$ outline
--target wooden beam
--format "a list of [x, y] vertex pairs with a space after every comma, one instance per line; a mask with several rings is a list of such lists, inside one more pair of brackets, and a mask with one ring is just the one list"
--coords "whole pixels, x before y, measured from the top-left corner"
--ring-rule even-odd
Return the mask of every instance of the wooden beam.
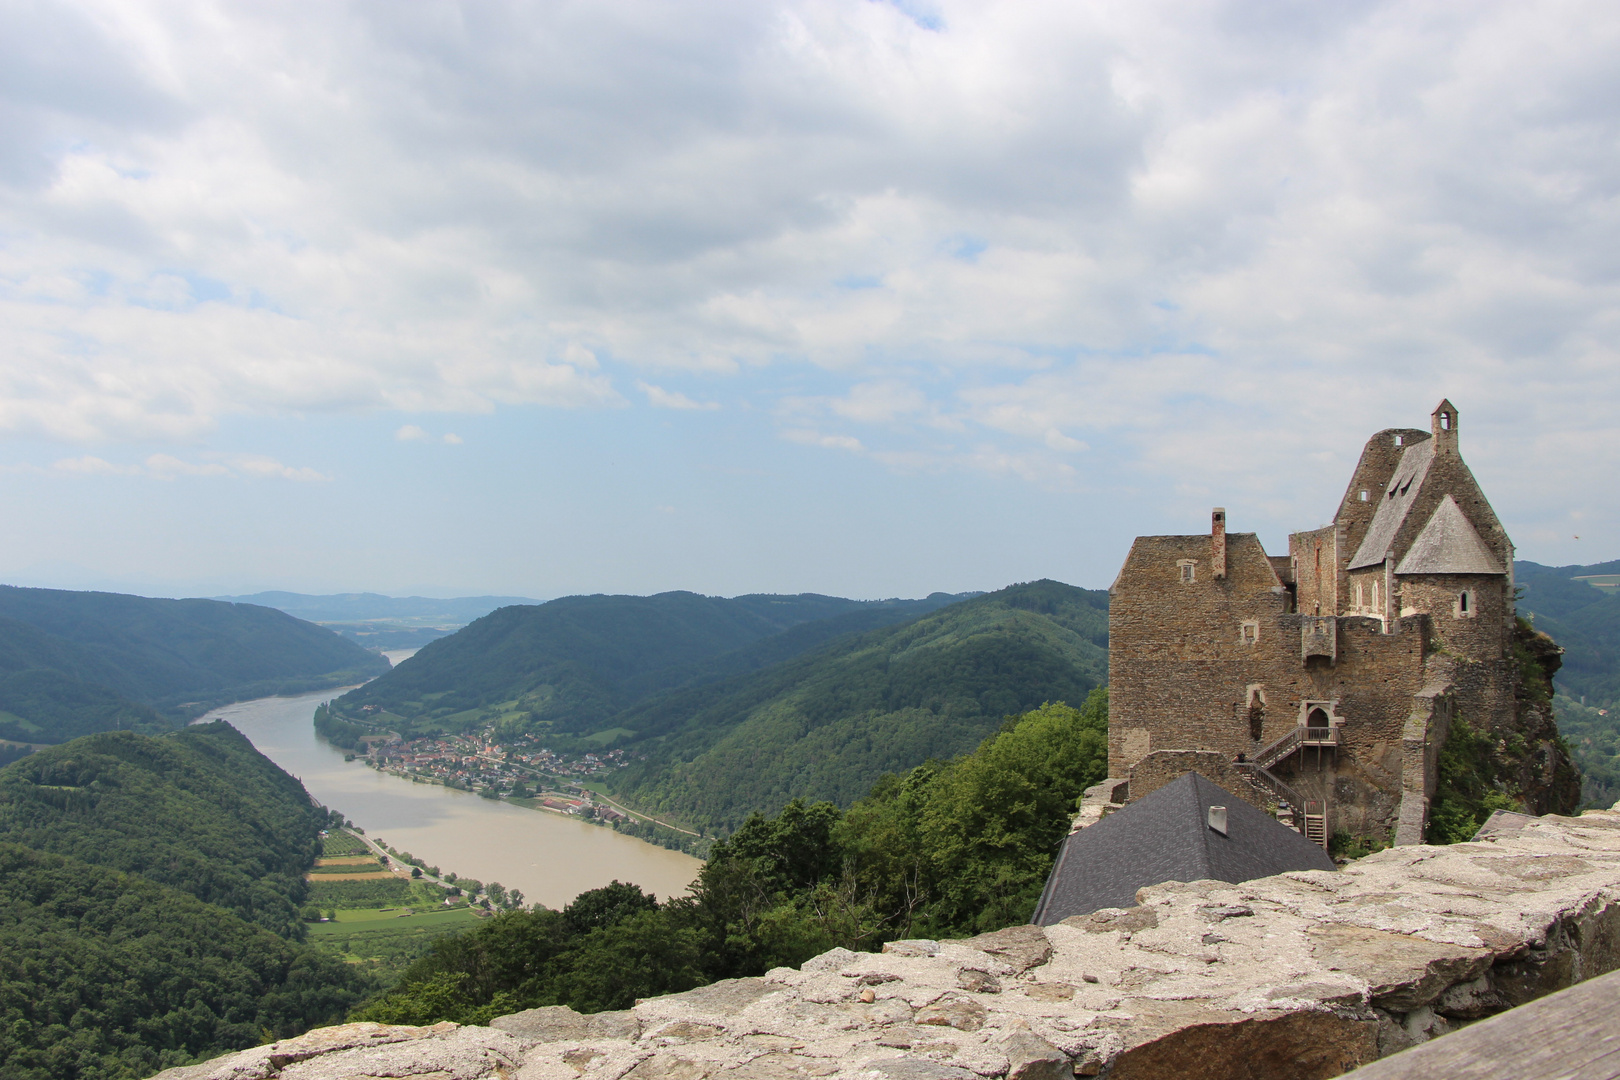
[[1345, 1074], [1340, 1080], [1497, 1080], [1613, 1080], [1620, 1075], [1620, 970], [1584, 982], [1484, 1020]]

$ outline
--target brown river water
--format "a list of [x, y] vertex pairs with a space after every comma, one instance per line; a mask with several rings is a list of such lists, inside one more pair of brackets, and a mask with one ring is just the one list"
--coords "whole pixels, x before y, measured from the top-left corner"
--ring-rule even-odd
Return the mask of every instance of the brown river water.
[[636, 884], [662, 899], [684, 893], [702, 865], [698, 859], [562, 815], [527, 809], [436, 785], [420, 784], [342, 760], [344, 752], [317, 738], [311, 722], [316, 705], [342, 692], [329, 690], [316, 693], [241, 702], [212, 711], [203, 720], [226, 719], [281, 768], [298, 778], [316, 799], [363, 827], [368, 835], [456, 874], [521, 889], [526, 900], [559, 909], [580, 892], [617, 880]]

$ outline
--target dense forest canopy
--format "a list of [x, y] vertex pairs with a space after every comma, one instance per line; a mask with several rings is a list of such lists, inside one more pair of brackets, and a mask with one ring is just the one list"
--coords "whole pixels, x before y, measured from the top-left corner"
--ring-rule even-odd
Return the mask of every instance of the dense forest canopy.
[[374, 988], [364, 976], [306, 945], [297, 912], [327, 813], [312, 804], [299, 783], [274, 766], [228, 725], [215, 723], [156, 738], [125, 732], [99, 734], [37, 752], [0, 770], [0, 1080], [129, 1080], [333, 1021]]
[[0, 738], [47, 745], [102, 730], [159, 731], [227, 701], [355, 683], [388, 670], [388, 661], [331, 632], [269, 608], [204, 600], [168, 600], [116, 594], [0, 586]]
[[176, 888], [284, 936], [299, 937], [303, 930], [297, 916], [304, 888], [302, 876], [314, 858], [327, 814], [312, 804], [301, 785], [253, 748], [246, 738], [221, 721], [158, 739], [125, 732], [103, 733], [42, 750], [0, 770], [0, 839], [133, 873]]

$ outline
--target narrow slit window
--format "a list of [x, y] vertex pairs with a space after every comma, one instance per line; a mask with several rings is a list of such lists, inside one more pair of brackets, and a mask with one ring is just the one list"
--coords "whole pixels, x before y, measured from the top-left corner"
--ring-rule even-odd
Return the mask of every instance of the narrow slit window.
[[1399, 434], [1393, 435], [1393, 445], [1399, 447], [1403, 445], [1403, 436]]

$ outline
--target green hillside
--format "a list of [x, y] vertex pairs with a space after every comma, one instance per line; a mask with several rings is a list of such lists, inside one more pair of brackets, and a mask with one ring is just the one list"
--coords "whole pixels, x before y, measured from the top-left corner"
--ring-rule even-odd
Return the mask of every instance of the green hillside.
[[125, 732], [99, 734], [37, 752], [0, 770], [0, 1076], [7, 1080], [132, 1080], [335, 1020], [372, 988], [364, 976], [304, 943], [296, 912], [305, 892], [302, 873], [311, 864], [328, 814], [313, 805], [299, 783], [257, 753], [241, 735], [222, 723], [156, 738]]
[[1549, 633], [1565, 651], [1555, 681], [1557, 693], [1554, 703], [1560, 732], [1569, 744], [1583, 776], [1583, 805], [1608, 807], [1620, 799], [1620, 590], [1596, 588], [1582, 577], [1620, 574], [1620, 561], [1584, 566], [1549, 567], [1519, 560], [1514, 564], [1515, 580], [1520, 589], [1519, 611], [1533, 616], [1536, 629]]
[[732, 829], [755, 810], [773, 811], [793, 798], [825, 799], [846, 806], [865, 793], [879, 776], [970, 751], [1006, 718], [1049, 701], [1079, 702], [1106, 679], [1107, 595], [1043, 580], [963, 601], [902, 624], [841, 638], [797, 658], [718, 683], [666, 694], [616, 716], [613, 724], [638, 732], [631, 750], [644, 758], [611, 778], [613, 789], [635, 804], [710, 829]]
[[1519, 611], [1533, 614], [1536, 628], [1550, 634], [1565, 650], [1561, 669], [1555, 678], [1559, 691], [1575, 699], [1585, 695], [1591, 703], [1620, 703], [1620, 590], [1596, 588], [1579, 577], [1620, 574], [1620, 561], [1584, 566], [1548, 567], [1521, 561], [1514, 563], [1515, 580], [1521, 591]]
[[352, 683], [388, 670], [384, 659], [331, 632], [269, 608], [204, 600], [171, 600], [122, 595], [0, 586], [0, 738], [48, 745], [100, 730], [158, 731], [227, 701]]
[[297, 914], [305, 890], [302, 875], [315, 858], [327, 814], [312, 804], [299, 782], [275, 766], [228, 724], [216, 722], [157, 739], [126, 732], [106, 732], [41, 750], [0, 770], [0, 839], [134, 874], [178, 889], [287, 937], [301, 937], [304, 931]]
[[[471, 729], [496, 721], [507, 731], [539, 730], [580, 735], [613, 727], [612, 718], [651, 693], [698, 679], [711, 679], [754, 667], [822, 642], [826, 633], [841, 633], [931, 610], [953, 598], [941, 596], [922, 601], [863, 602], [815, 595], [718, 598], [675, 591], [650, 597], [581, 596], [499, 609], [446, 638], [431, 643], [398, 668], [334, 702], [334, 714], [354, 719], [380, 718], [406, 736]], [[780, 639], [760, 653], [746, 650], [769, 639]], [[848, 621], [813, 630], [812, 625], [839, 619]]]

